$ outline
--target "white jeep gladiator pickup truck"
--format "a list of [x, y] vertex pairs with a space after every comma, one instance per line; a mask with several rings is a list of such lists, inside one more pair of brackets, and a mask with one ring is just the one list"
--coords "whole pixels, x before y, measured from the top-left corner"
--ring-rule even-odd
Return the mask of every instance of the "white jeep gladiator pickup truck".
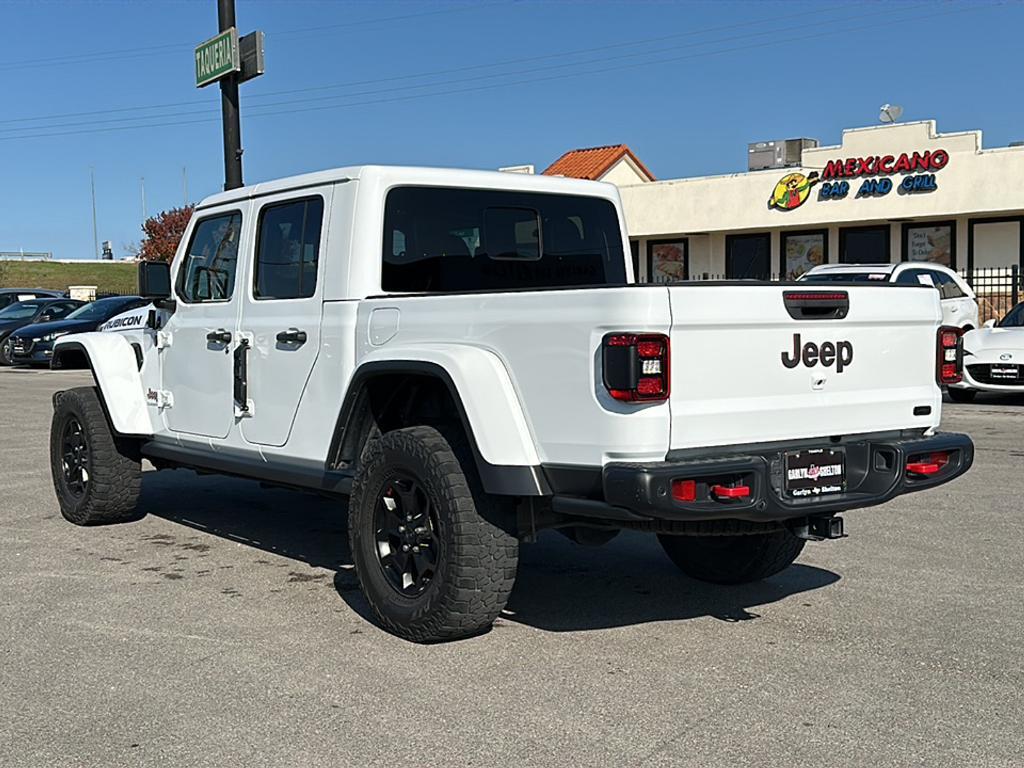
[[959, 380], [959, 331], [941, 328], [938, 294], [923, 286], [748, 282], [635, 286], [618, 194], [612, 185], [568, 179], [469, 171], [367, 166], [310, 174], [216, 194], [199, 204], [172, 264], [140, 264], [140, 291], [154, 301], [151, 310], [111, 321], [102, 331], [61, 337], [51, 365], [92, 370], [96, 385], [55, 395], [51, 442], [52, 476], [63, 515], [76, 525], [115, 522], [136, 516], [143, 457], [157, 468], [190, 468], [347, 498], [351, 555], [364, 595], [386, 629], [416, 642], [459, 638], [487, 629], [502, 610], [515, 581], [519, 542], [556, 528], [580, 543], [599, 544], [624, 529], [656, 533], [669, 557], [690, 577], [733, 584], [769, 576], [792, 564], [806, 541], [843, 536], [842, 512], [945, 483], [969, 469], [974, 446], [967, 436], [940, 432], [941, 384]]

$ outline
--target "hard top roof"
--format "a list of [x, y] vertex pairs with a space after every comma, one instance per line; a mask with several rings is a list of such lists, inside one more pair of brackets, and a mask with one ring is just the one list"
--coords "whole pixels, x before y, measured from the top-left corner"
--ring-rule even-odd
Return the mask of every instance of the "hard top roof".
[[259, 196], [334, 183], [353, 181], [365, 181], [390, 186], [403, 185], [470, 187], [595, 196], [617, 199], [617, 188], [609, 183], [560, 177], [492, 171], [408, 166], [364, 165], [336, 168], [263, 182], [211, 195], [200, 202], [198, 208], [206, 208]]

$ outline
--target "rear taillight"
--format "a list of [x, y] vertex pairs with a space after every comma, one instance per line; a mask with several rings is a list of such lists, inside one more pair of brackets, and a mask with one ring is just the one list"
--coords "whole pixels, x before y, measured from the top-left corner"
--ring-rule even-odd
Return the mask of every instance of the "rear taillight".
[[603, 340], [603, 378], [606, 389], [613, 398], [626, 402], [646, 402], [667, 400], [670, 393], [670, 345], [669, 338], [663, 334], [613, 333], [605, 336]]
[[955, 384], [962, 381], [962, 358], [960, 340], [963, 332], [960, 328], [943, 326], [938, 329], [937, 342], [937, 365], [936, 374], [937, 382], [941, 385]]

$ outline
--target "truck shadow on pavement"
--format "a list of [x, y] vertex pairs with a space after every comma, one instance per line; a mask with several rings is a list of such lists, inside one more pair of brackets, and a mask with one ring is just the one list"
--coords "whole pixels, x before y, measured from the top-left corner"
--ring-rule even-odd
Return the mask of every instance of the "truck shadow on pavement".
[[[603, 547], [591, 548], [572, 543], [556, 532], [542, 532], [537, 543], [522, 546], [518, 579], [500, 627], [516, 623], [548, 631], [580, 631], [704, 617], [735, 623], [759, 618], [759, 607], [833, 584], [841, 578], [837, 573], [798, 563], [769, 580], [742, 586], [716, 586], [686, 578], [665, 556], [653, 535], [624, 533]], [[257, 482], [212, 476], [198, 477], [188, 470], [145, 472], [140, 507], [143, 512], [166, 521], [300, 563], [334, 572], [333, 588], [354, 612], [372, 622], [370, 610], [359, 590], [348, 546], [344, 502], [286, 490], [261, 488]]]

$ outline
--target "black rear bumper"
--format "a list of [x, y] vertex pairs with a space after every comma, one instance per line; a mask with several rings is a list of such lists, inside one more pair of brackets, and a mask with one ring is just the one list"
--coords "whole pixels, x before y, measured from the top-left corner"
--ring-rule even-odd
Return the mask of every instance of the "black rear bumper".
[[[575, 516], [627, 521], [653, 520], [690, 521], [729, 519], [768, 522], [830, 514], [884, 503], [899, 495], [939, 486], [967, 472], [974, 459], [974, 444], [966, 434], [940, 433], [930, 437], [864, 436], [848, 438], [838, 443], [802, 441], [797, 445], [778, 445], [732, 449], [721, 453], [646, 464], [614, 463], [606, 465], [601, 472], [601, 492], [585, 497], [555, 492], [554, 510]], [[812, 448], [844, 448], [846, 456], [846, 490], [841, 493], [800, 499], [783, 496], [783, 456], [788, 450]], [[921, 475], [906, 471], [907, 461], [939, 452], [949, 452], [949, 461], [935, 474]], [[719, 499], [707, 491], [711, 483], [742, 484], [751, 490], [745, 498]], [[699, 489], [695, 501], [685, 502], [673, 499], [672, 482], [693, 479]]]

